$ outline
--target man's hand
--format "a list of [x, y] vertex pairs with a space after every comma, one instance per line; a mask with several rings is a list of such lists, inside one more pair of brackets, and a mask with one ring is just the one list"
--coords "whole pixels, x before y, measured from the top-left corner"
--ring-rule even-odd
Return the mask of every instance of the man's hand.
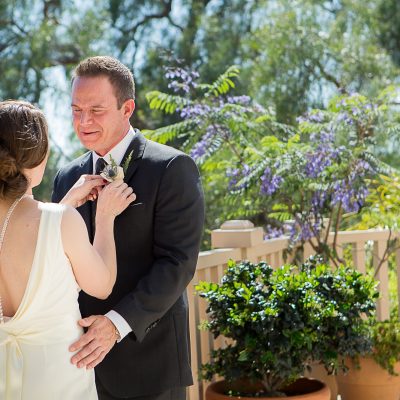
[[98, 365], [112, 348], [118, 338], [115, 325], [110, 320], [110, 319], [102, 315], [94, 315], [77, 321], [80, 326], [88, 328], [88, 331], [77, 341], [70, 346], [69, 350], [72, 352], [79, 351], [71, 358], [71, 362], [79, 368], [91, 369]]

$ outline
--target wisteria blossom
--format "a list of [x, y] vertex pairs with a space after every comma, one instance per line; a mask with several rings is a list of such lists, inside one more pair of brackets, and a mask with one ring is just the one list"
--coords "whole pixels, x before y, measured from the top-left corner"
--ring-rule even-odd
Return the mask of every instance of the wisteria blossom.
[[248, 178], [252, 172], [252, 170], [249, 165], [245, 164], [244, 164], [239, 168], [228, 168], [226, 172], [226, 175], [229, 179], [230, 177], [229, 181], [228, 186], [230, 190], [239, 190], [247, 188], [249, 184], [249, 181], [245, 179]]
[[271, 195], [275, 193], [278, 189], [283, 181], [283, 178], [280, 176], [272, 173], [271, 169], [268, 166], [264, 171], [264, 172], [260, 179], [261, 181], [261, 185], [260, 190], [261, 194], [266, 195]]
[[189, 93], [192, 88], [197, 88], [197, 80], [199, 77], [199, 73], [196, 71], [189, 70], [185, 68], [179, 67], [167, 67], [165, 77], [171, 81], [168, 85], [168, 88], [172, 89], [176, 93], [182, 90], [185, 93]]

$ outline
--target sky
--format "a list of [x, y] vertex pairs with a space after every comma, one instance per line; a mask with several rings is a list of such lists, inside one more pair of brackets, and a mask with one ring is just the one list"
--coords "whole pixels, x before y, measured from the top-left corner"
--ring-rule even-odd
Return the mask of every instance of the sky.
[[48, 78], [51, 83], [51, 87], [48, 88], [43, 92], [42, 97], [43, 110], [46, 116], [49, 126], [49, 134], [52, 141], [63, 150], [64, 154], [69, 155], [76, 149], [72, 145], [69, 136], [73, 129], [71, 121], [70, 100], [70, 84], [66, 81], [63, 67], [60, 66], [49, 69]]

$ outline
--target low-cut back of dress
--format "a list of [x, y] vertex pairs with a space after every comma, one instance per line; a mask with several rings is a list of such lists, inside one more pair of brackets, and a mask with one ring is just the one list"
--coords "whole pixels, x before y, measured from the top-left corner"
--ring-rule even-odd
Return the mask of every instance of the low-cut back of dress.
[[[68, 400], [97, 399], [93, 370], [79, 369], [69, 361], [72, 355], [67, 348], [84, 333], [77, 323], [81, 317], [77, 300], [79, 289], [70, 264], [64, 252], [61, 237], [61, 223], [64, 206], [50, 203], [39, 203], [41, 214], [37, 242], [32, 267], [24, 295], [15, 315], [11, 318], [6, 318], [6, 322], [0, 325], [0, 400], [47, 400], [64, 399]], [[20, 249], [23, 251], [23, 242]]]

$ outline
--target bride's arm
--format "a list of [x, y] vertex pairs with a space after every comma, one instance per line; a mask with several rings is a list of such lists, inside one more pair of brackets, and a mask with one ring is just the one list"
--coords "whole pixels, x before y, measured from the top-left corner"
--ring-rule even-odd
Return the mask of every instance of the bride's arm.
[[77, 281], [82, 290], [92, 296], [103, 299], [107, 298], [110, 294], [114, 285], [116, 277], [116, 257], [114, 235], [114, 222], [115, 216], [122, 212], [136, 197], [125, 183], [119, 182], [113, 182], [105, 187], [99, 195], [96, 216], [96, 231], [93, 246], [90, 244], [86, 226], [80, 214], [74, 209], [69, 207], [65, 210], [62, 221], [62, 238], [64, 250], [70, 261]]

